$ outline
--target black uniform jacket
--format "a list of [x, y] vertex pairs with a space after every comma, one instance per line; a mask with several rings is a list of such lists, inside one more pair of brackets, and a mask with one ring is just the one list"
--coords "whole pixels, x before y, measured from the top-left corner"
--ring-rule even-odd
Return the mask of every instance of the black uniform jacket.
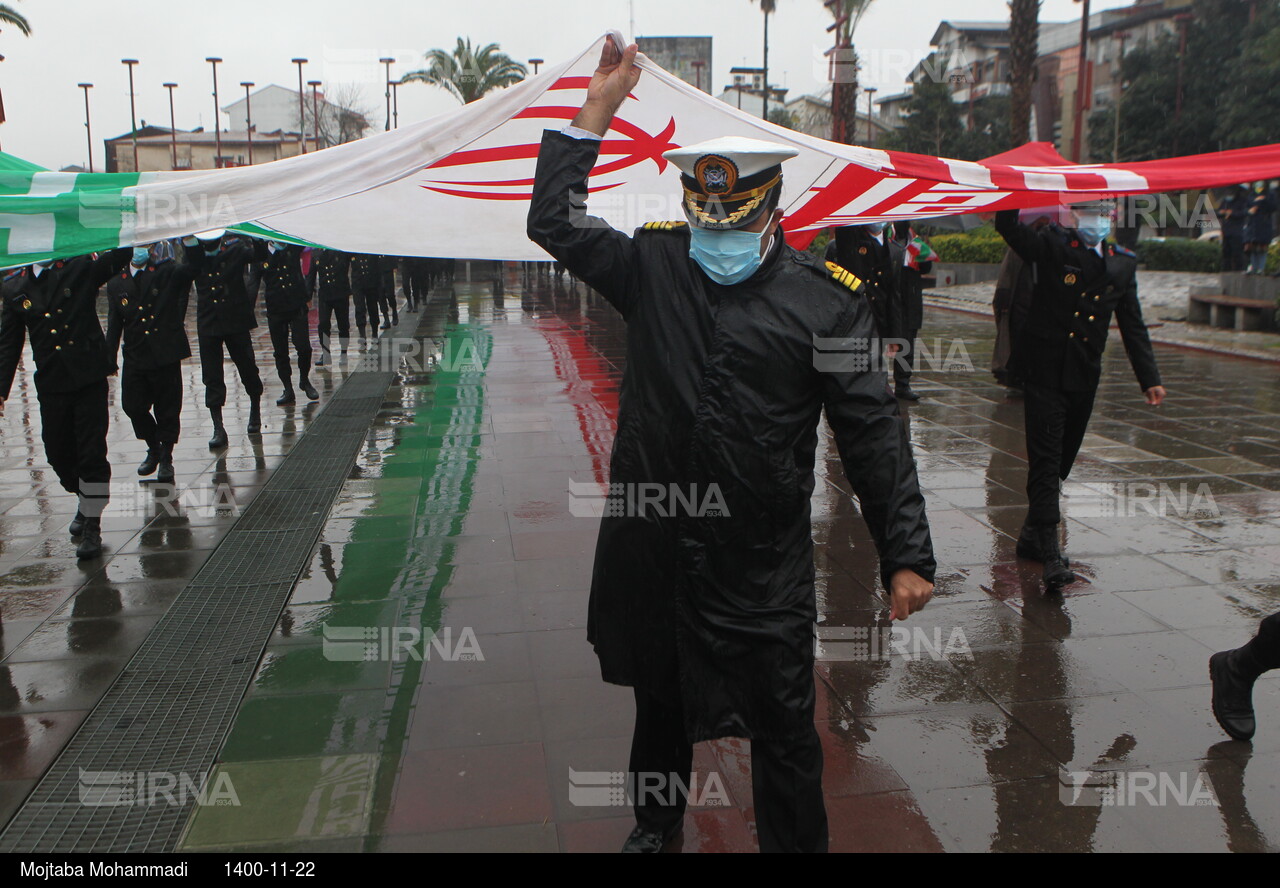
[[106, 281], [128, 263], [132, 250], [120, 249], [104, 253], [53, 262], [37, 277], [30, 266], [8, 274], [0, 290], [0, 395], [7, 399], [26, 338], [29, 334], [35, 361], [34, 381], [38, 392], [69, 393], [104, 379], [117, 369], [113, 351], [108, 350], [96, 309], [97, 292]]
[[249, 294], [245, 279], [245, 266], [253, 260], [253, 246], [247, 239], [239, 239], [223, 243], [217, 254], [199, 256], [199, 270], [196, 280], [197, 304], [197, 331], [201, 337], [226, 337], [241, 334], [257, 327], [253, 298]]
[[268, 318], [289, 319], [306, 309], [310, 296], [301, 269], [302, 247], [290, 245], [273, 251], [267, 243], [259, 240], [254, 242], [255, 258], [261, 268], [261, 279], [264, 285], [264, 302]]
[[[882, 370], [818, 370], [815, 338], [852, 338], [865, 345], [876, 333], [861, 285], [846, 271], [786, 246], [780, 233], [757, 273], [734, 287], [715, 284], [689, 256], [690, 237], [685, 223], [655, 223], [631, 237], [584, 213], [588, 174], [596, 161], [599, 143], [547, 131], [542, 142], [528, 222], [528, 236], [607, 299], [627, 321], [627, 357], [611, 464], [611, 500], [598, 534], [587, 631], [607, 681], [661, 692], [678, 678], [690, 740], [727, 736], [792, 737], [810, 730], [801, 713], [812, 698], [813, 630], [816, 615], [810, 509], [819, 421], [824, 412], [877, 547], [883, 577], [908, 567], [932, 579], [934, 560], [925, 509], [898, 410]], [[654, 489], [663, 491], [662, 508], [646, 508], [629, 502]]]
[[880, 242], [861, 226], [846, 226], [835, 229], [835, 235], [828, 247], [827, 258], [832, 259], [864, 282], [866, 296], [870, 301], [880, 339], [903, 339], [908, 331], [903, 325], [901, 288], [904, 253], [903, 245], [894, 241], [888, 228], [884, 233], [885, 243]]
[[149, 370], [167, 366], [192, 356], [185, 328], [191, 286], [199, 271], [200, 247], [192, 247], [188, 249], [189, 261], [170, 260], [158, 266], [149, 265], [136, 273], [128, 266], [109, 280], [107, 286], [109, 312], [106, 338], [109, 351], [114, 356], [122, 340], [125, 369]]
[[1075, 231], [1051, 226], [1038, 231], [1018, 221], [1017, 210], [998, 212], [995, 226], [1008, 244], [1023, 260], [1035, 266], [1035, 284], [1027, 317], [1021, 328], [1015, 348], [1017, 367], [1027, 382], [1066, 391], [1090, 391], [1096, 389], [1101, 376], [1101, 361], [1114, 313], [1128, 357], [1143, 391], [1162, 383], [1137, 295], [1137, 257], [1132, 253], [1118, 246], [1104, 246], [1105, 257], [1083, 243]]
[[383, 286], [382, 257], [378, 255], [368, 254], [356, 254], [351, 256], [350, 265], [350, 278], [352, 290], [356, 293], [377, 295]]
[[332, 250], [324, 250], [314, 252], [312, 268], [315, 273], [317, 290], [320, 302], [329, 304], [342, 302], [351, 296], [350, 268], [352, 256], [343, 252]]

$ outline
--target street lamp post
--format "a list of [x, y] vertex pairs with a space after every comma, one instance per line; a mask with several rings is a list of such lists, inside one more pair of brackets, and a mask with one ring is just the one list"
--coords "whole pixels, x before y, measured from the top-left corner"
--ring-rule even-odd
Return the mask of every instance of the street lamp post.
[[134, 83], [134, 68], [139, 62], [135, 59], [123, 59], [121, 63], [128, 67], [129, 74], [131, 115], [133, 160], [133, 172], [139, 172], [136, 113]]
[[215, 134], [215, 154], [214, 169], [221, 167], [222, 153], [220, 122], [219, 120], [220, 110], [218, 91], [217, 66], [223, 60], [218, 57], [209, 57], [205, 60], [211, 64], [213, 73], [213, 90], [214, 108], [213, 127]]
[[1178, 56], [1176, 95], [1173, 141], [1172, 148], [1174, 155], [1178, 155], [1183, 105], [1184, 73], [1184, 64], [1187, 45], [1187, 29], [1194, 16], [1189, 13], [1182, 13], [1174, 16], [1174, 20], [1180, 32]]
[[177, 170], [177, 153], [176, 122], [173, 90], [178, 87], [178, 83], [168, 82], [163, 84], [164, 88], [168, 89], [171, 121], [171, 143], [172, 169]]
[[386, 70], [385, 79], [386, 119], [385, 131], [390, 131], [392, 122], [390, 66], [395, 61], [394, 58], [385, 57], [378, 60], [385, 65]]
[[319, 121], [318, 94], [318, 88], [321, 84], [321, 81], [313, 80], [307, 83], [312, 87], [313, 109], [313, 129], [315, 146], [317, 150], [321, 150]]
[[1127, 31], [1118, 31], [1113, 35], [1119, 44], [1116, 84], [1116, 93], [1114, 113], [1113, 152], [1113, 162], [1118, 163], [1120, 159], [1120, 142], [1121, 118], [1124, 88], [1124, 81], [1123, 66], [1125, 55], [1126, 42], [1132, 35]]
[[307, 153], [305, 137], [305, 104], [303, 86], [303, 65], [308, 64], [308, 59], [304, 58], [295, 58], [291, 60], [298, 68], [299, 98], [299, 130], [301, 153], [303, 154]]
[[539, 68], [541, 64], [545, 63], [545, 60], [541, 58], [532, 58], [528, 60], [529, 64], [533, 66], [534, 70], [534, 76], [537, 76]]
[[88, 153], [88, 172], [94, 173], [93, 154], [93, 148], [91, 130], [90, 105], [89, 98], [89, 90], [93, 87], [93, 83], [81, 83], [77, 86], [84, 91], [85, 111], [85, 122]]
[[1081, 162], [1083, 131], [1083, 115], [1087, 104], [1085, 95], [1088, 59], [1090, 0], [1075, 0], [1083, 3], [1075, 101], [1075, 109], [1073, 125], [1073, 137], [1072, 160], [1077, 163]]
[[250, 90], [255, 85], [254, 82], [246, 81], [239, 84], [245, 88], [246, 98], [246, 128], [247, 144], [248, 164], [253, 166], [252, 118], [251, 120], [251, 103]]
[[873, 96], [879, 90], [874, 87], [867, 87], [863, 89], [867, 95], [868, 105], [867, 103], [868, 113], [867, 146], [871, 146], [874, 139], [872, 123], [873, 103]]
[[401, 84], [401, 81], [391, 81], [393, 117], [393, 129], [398, 129], [398, 88]]

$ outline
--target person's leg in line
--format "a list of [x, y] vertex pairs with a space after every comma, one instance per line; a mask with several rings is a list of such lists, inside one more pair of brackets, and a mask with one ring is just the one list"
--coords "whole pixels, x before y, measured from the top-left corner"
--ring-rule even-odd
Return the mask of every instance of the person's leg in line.
[[289, 352], [289, 320], [285, 319], [269, 317], [268, 322], [269, 331], [273, 349], [273, 354], [278, 376], [284, 388], [283, 394], [276, 404], [283, 406], [295, 403], [295, 399], [292, 381], [292, 370]]
[[121, 405], [132, 426], [136, 438], [146, 443], [148, 450], [146, 457], [138, 467], [138, 474], [144, 476], [153, 474], [157, 469], [161, 456], [160, 442], [157, 433], [157, 424], [152, 412], [155, 399], [151, 371], [140, 371], [125, 365], [120, 377]]
[[642, 831], [650, 834], [636, 850], [657, 851], [675, 835], [683, 821], [687, 799], [679, 787], [688, 787], [691, 775], [693, 747], [686, 737], [682, 707], [678, 697], [673, 700], [636, 688], [636, 716], [630, 755], [629, 780], [637, 826], [628, 844]]
[[345, 355], [349, 346], [350, 334], [350, 307], [348, 298], [344, 298], [334, 305], [333, 310], [335, 315], [341, 352]]
[[156, 426], [156, 435], [160, 451], [160, 459], [156, 480], [164, 484], [171, 484], [175, 482], [173, 462], [174, 449], [180, 438], [183, 395], [182, 362], [175, 362], [154, 371], [152, 385], [153, 409]]
[[64, 490], [73, 494], [78, 492], [78, 472], [76, 442], [73, 432], [74, 424], [71, 393], [40, 393], [38, 400], [40, 410], [42, 438], [48, 462]]
[[1059, 550], [1058, 527], [1060, 520], [1060, 472], [1063, 461], [1068, 407], [1068, 399], [1065, 393], [1032, 383], [1025, 383], [1024, 417], [1028, 464], [1027, 492], [1028, 513], [1017, 544], [1017, 554], [1021, 557], [1041, 561], [1044, 566], [1044, 582], [1051, 591], [1071, 582], [1074, 578]]
[[205, 405], [211, 415], [214, 426], [214, 433], [209, 443], [210, 448], [218, 449], [227, 446], [227, 438], [223, 421], [223, 414], [227, 393], [223, 363], [223, 338], [215, 336], [203, 335], [198, 337], [198, 346], [202, 380], [205, 390]]
[[[822, 747], [816, 729], [811, 728], [805, 736], [785, 741], [752, 739], [751, 747], [753, 798], [760, 849], [763, 853], [792, 852], [825, 852], [828, 848], [828, 824], [821, 784], [823, 765]], [[809, 723], [812, 724], [812, 692], [810, 692]]]
[[101, 517], [109, 501], [111, 469], [108, 457], [107, 435], [109, 426], [108, 384], [105, 378], [98, 382], [82, 388], [72, 396], [72, 416], [77, 480], [77, 491], [80, 503], [80, 512], [84, 517], [82, 539], [77, 551], [77, 558], [84, 559], [96, 557], [102, 552]]
[[308, 311], [304, 306], [289, 322], [289, 328], [294, 348], [298, 356], [299, 380], [299, 386], [311, 401], [318, 400], [319, 395], [309, 378], [313, 353], [309, 333]]
[[1082, 444], [1093, 409], [1096, 391], [1087, 391], [1067, 393], [1067, 406], [1063, 426], [1063, 442], [1059, 468], [1059, 478], [1065, 481], [1069, 475]]
[[1256, 732], [1256, 720], [1252, 698], [1253, 685], [1263, 673], [1280, 668], [1280, 612], [1262, 619], [1257, 635], [1241, 648], [1215, 653], [1210, 659], [1210, 673], [1212, 681], [1212, 711], [1220, 726], [1235, 740], [1250, 741]]
[[265, 387], [258, 367], [251, 333], [246, 331], [226, 338], [225, 342], [227, 352], [236, 367], [245, 391], [251, 402], [250, 416], [246, 431], [250, 434], [257, 434], [261, 431], [260, 402]]
[[318, 313], [317, 330], [320, 352], [315, 361], [316, 366], [322, 366], [330, 359], [331, 349], [331, 315], [336, 314], [337, 306], [321, 301], [318, 307]]

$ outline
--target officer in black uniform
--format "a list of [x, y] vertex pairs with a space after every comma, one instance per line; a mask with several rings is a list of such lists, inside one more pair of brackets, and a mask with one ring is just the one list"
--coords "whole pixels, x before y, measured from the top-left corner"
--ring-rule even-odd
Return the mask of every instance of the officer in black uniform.
[[317, 325], [320, 352], [315, 365], [322, 366], [332, 360], [331, 347], [332, 321], [336, 320], [341, 353], [345, 357], [349, 346], [351, 285], [350, 280], [351, 255], [335, 250], [318, 250], [313, 252], [312, 265], [318, 298], [319, 316]]
[[902, 315], [901, 280], [905, 249], [903, 245], [889, 236], [885, 223], [877, 222], [863, 225], [838, 227], [827, 248], [826, 259], [835, 262], [863, 281], [876, 323], [878, 335], [896, 353], [895, 346], [905, 338]]
[[917, 355], [916, 338], [923, 324], [923, 277], [932, 271], [932, 261], [919, 261], [913, 257], [911, 245], [916, 236], [909, 222], [901, 221], [894, 224], [894, 237], [892, 243], [903, 250], [903, 264], [899, 271], [899, 284], [902, 338], [906, 341], [902, 351], [896, 356], [893, 367], [893, 374], [896, 397], [908, 401], [919, 401], [919, 396], [909, 386], [914, 371]]
[[101, 516], [108, 502], [111, 473], [106, 440], [109, 422], [107, 377], [117, 372], [113, 355], [108, 349], [95, 307], [100, 287], [129, 262], [131, 250], [122, 249], [103, 254], [37, 264], [9, 273], [0, 290], [0, 410], [9, 394], [26, 339], [29, 334], [35, 363], [34, 381], [41, 412], [42, 437], [48, 459], [64, 489], [78, 495], [79, 507], [70, 529], [73, 537], [81, 537], [76, 556], [83, 560], [101, 554]]
[[[356, 254], [351, 257], [350, 268], [350, 276], [355, 308], [355, 317], [362, 348], [366, 346], [365, 324], [367, 318], [370, 339], [377, 338], [378, 334], [381, 302], [382, 275], [380, 257], [372, 254]], [[383, 324], [384, 328], [390, 324]]]
[[302, 248], [273, 241], [254, 241], [255, 257], [261, 269], [264, 286], [264, 299], [276, 366], [284, 391], [276, 405], [283, 406], [296, 404], [289, 351], [290, 338], [297, 355], [299, 374], [299, 387], [310, 400], [319, 400], [319, 394], [309, 379], [312, 357], [308, 318], [309, 298], [301, 267]]
[[124, 411], [130, 419], [137, 439], [147, 442], [148, 452], [137, 471], [141, 477], [155, 473], [160, 484], [174, 483], [173, 449], [179, 439], [183, 394], [182, 361], [192, 356], [185, 327], [190, 290], [198, 272], [202, 252], [195, 237], [184, 241], [189, 254], [178, 262], [172, 243], [166, 241], [134, 248], [130, 266], [107, 282], [108, 309], [107, 348], [114, 358], [123, 340], [123, 366], [121, 376], [121, 400]]
[[246, 269], [253, 264], [253, 246], [248, 239], [226, 235], [221, 229], [199, 234], [200, 267], [196, 282], [198, 346], [207, 408], [212, 416], [215, 431], [208, 445], [214, 449], [226, 448], [228, 440], [222, 417], [227, 393], [224, 373], [224, 350], [234, 363], [251, 402], [250, 417], [246, 431], [251, 435], [261, 432], [260, 401], [264, 388], [256, 358], [251, 331], [257, 327], [254, 303], [246, 284]]
[[1105, 242], [1111, 228], [1110, 209], [1107, 203], [1094, 203], [1075, 208], [1076, 228], [1047, 227], [1038, 231], [1020, 222], [1017, 210], [1001, 211], [996, 218], [996, 229], [1025, 262], [1033, 265], [1036, 282], [1028, 314], [1015, 347], [1016, 365], [1024, 380], [1026, 437], [1029, 464], [1027, 486], [1029, 509], [1017, 546], [1017, 555], [1043, 562], [1045, 586], [1053, 591], [1075, 580], [1060, 547], [1058, 534], [1060, 482], [1067, 478], [1083, 440], [1101, 373], [1101, 359], [1114, 313], [1129, 360], [1148, 404], [1159, 407], [1165, 395], [1137, 295], [1137, 258], [1132, 252]]
[[[809, 507], [819, 419], [825, 413], [880, 555], [881, 571], [898, 619], [924, 606], [931, 594], [934, 559], [913, 460], [886, 374], [837, 356], [831, 365], [815, 356], [816, 342], [864, 344], [876, 337], [863, 285], [846, 270], [788, 246], [781, 227], [782, 162], [798, 153], [788, 146], [732, 136], [668, 151], [663, 156], [680, 169], [686, 220], [651, 223], [630, 237], [587, 213], [588, 181], [614, 114], [636, 86], [635, 45], [622, 52], [609, 40], [582, 107], [569, 129], [543, 134], [528, 220], [529, 236], [612, 304], [627, 323], [627, 357], [610, 472], [610, 487], [689, 485], [721, 491], [725, 503], [712, 514], [629, 509], [617, 496], [599, 529], [587, 630], [607, 682], [633, 687], [637, 705], [631, 764], [637, 825], [622, 850], [656, 853], [680, 831], [694, 742], [728, 736], [750, 737], [757, 832], [762, 851], [825, 851], [828, 826], [821, 787], [822, 749], [814, 725], [814, 571]], [[651, 777], [668, 790], [654, 798]]]

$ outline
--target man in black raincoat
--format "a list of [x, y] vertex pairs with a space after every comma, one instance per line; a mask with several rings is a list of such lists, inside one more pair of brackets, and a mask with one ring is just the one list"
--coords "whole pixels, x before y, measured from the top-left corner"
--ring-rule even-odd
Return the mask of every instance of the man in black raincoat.
[[[587, 101], [567, 131], [544, 133], [528, 222], [530, 237], [612, 303], [628, 321], [628, 353], [611, 468], [613, 491], [657, 484], [718, 508], [631, 509], [602, 521], [595, 559], [588, 630], [607, 682], [634, 687], [637, 709], [630, 768], [637, 825], [623, 851], [657, 851], [680, 831], [685, 803], [671, 781], [689, 782], [693, 742], [729, 736], [751, 738], [757, 832], [762, 850], [826, 850], [827, 826], [821, 787], [822, 754], [814, 722], [814, 566], [809, 508], [819, 421], [824, 409], [868, 526], [877, 540], [883, 581], [891, 592], [895, 617], [905, 618], [930, 599], [935, 562], [915, 468], [884, 372], [866, 369], [876, 329], [862, 286], [848, 271], [786, 246], [778, 221], [782, 160], [796, 153], [785, 146], [742, 139], [723, 139], [666, 154], [684, 173], [686, 222], [651, 223], [632, 238], [585, 214], [587, 180], [614, 114], [638, 80], [634, 45], [621, 52], [609, 42], [589, 88]], [[850, 365], [818, 348], [858, 351]], [[634, 791], [658, 785], [660, 794]]]

